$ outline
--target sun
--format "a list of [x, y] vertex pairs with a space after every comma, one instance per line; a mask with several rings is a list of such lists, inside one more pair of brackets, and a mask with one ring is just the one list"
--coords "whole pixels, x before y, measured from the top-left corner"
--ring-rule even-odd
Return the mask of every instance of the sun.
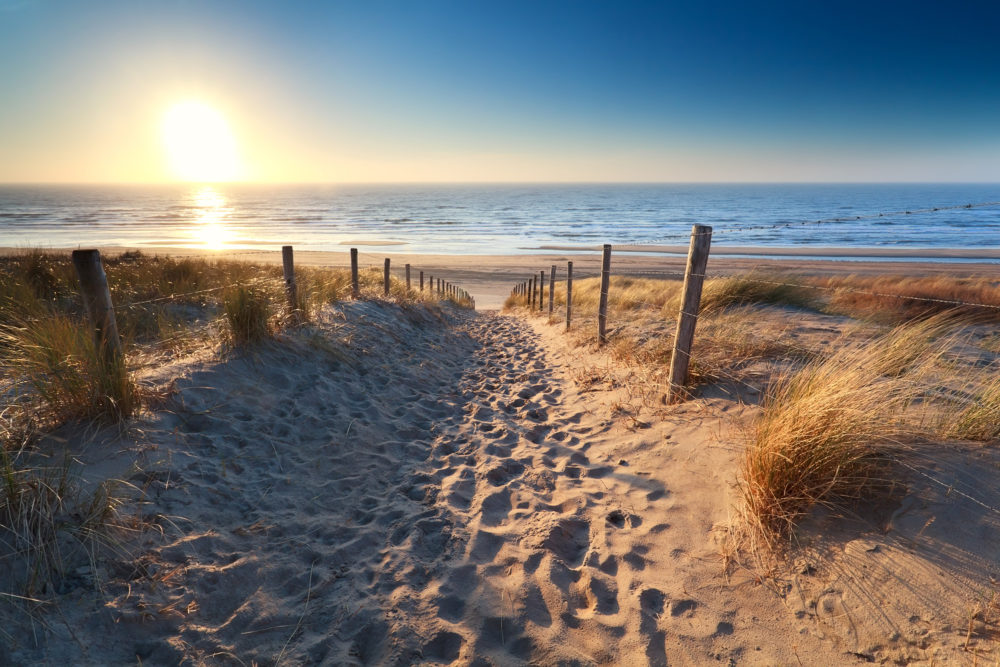
[[166, 111], [163, 118], [162, 133], [167, 159], [171, 173], [176, 179], [192, 182], [221, 182], [238, 180], [242, 173], [235, 140], [225, 119], [219, 111], [199, 101], [190, 100], [175, 104]]

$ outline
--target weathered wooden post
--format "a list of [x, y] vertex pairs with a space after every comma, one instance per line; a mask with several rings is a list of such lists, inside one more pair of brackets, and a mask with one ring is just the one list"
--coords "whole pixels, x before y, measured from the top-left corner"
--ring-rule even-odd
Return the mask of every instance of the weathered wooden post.
[[408, 292], [411, 288], [411, 269], [410, 264], [405, 264], [405, 270], [406, 288]]
[[388, 297], [390, 290], [390, 258], [385, 258], [384, 263], [384, 295]]
[[420, 291], [423, 292], [424, 290], [424, 271], [421, 270], [419, 273], [419, 277]]
[[529, 282], [529, 310], [534, 310], [535, 302], [535, 283], [536, 279], [533, 275]]
[[611, 245], [606, 243], [603, 247], [603, 254], [600, 297], [598, 319], [599, 328], [598, 335], [598, 345], [604, 345], [607, 341], [607, 337], [606, 333], [607, 325], [607, 306], [610, 275]]
[[289, 245], [282, 246], [283, 273], [288, 309], [290, 314], [295, 314], [297, 311], [297, 287], [294, 270], [293, 247]]
[[554, 288], [556, 273], [556, 265], [552, 265], [550, 270], [549, 291], [549, 314], [551, 319], [554, 312]]
[[545, 275], [545, 271], [541, 270], [539, 273], [539, 311], [543, 310], [544, 306]]
[[693, 225], [683, 288], [683, 297], [677, 324], [669, 378], [668, 403], [676, 403], [683, 399], [690, 361], [692, 343], [700, 307], [700, 301], [711, 243], [712, 227], [701, 225]]
[[95, 345], [102, 362], [106, 365], [118, 364], [123, 356], [122, 347], [117, 328], [116, 320], [106, 275], [102, 264], [99, 251], [95, 249], [81, 249], [72, 252], [72, 259], [79, 281], [85, 309], [92, 327]]
[[352, 297], [356, 299], [359, 298], [360, 293], [359, 284], [358, 261], [358, 251], [355, 247], [350, 249], [351, 263]]
[[566, 303], [566, 329], [569, 330], [571, 322], [572, 312], [572, 293], [573, 271], [573, 262], [568, 260], [567, 267]]

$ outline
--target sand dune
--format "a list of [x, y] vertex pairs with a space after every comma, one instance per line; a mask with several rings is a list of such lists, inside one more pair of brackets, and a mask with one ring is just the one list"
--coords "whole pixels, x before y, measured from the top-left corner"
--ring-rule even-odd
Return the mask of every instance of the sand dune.
[[[733, 504], [732, 480], [740, 441], [734, 427], [748, 408], [722, 396], [687, 404], [654, 421], [635, 418], [628, 392], [579, 382], [580, 368], [609, 363], [600, 353], [565, 346], [559, 327], [498, 314], [427, 310], [374, 302], [348, 302], [326, 309], [316, 323], [251, 352], [227, 356], [205, 353], [164, 365], [142, 378], [149, 385], [175, 384], [169, 403], [147, 415], [124, 441], [110, 436], [77, 454], [102, 475], [116, 471], [141, 489], [150, 526], [139, 540], [80, 579], [59, 600], [59, 617], [35, 644], [25, 630], [1, 660], [10, 664], [374, 664], [569, 665], [614, 664], [850, 664], [872, 659], [963, 659], [962, 604], [996, 563], [995, 515], [971, 502], [949, 502], [951, 490], [925, 485], [906, 497], [881, 536], [822, 525], [814, 533], [829, 537], [768, 582], [749, 570], [726, 568], [722, 553]], [[996, 453], [981, 451], [982, 470], [995, 469]], [[102, 593], [87, 585], [96, 574]]]

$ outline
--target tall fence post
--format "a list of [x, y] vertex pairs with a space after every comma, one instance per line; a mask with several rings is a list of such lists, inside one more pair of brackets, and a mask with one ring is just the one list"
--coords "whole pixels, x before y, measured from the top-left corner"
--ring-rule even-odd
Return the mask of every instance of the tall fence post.
[[419, 273], [419, 279], [420, 291], [423, 292], [424, 290], [424, 271], [421, 270]]
[[529, 310], [533, 311], [535, 307], [536, 293], [536, 279], [533, 275], [529, 281], [530, 301]]
[[551, 265], [549, 285], [549, 316], [552, 317], [554, 312], [554, 295], [556, 271], [556, 265]]
[[572, 312], [572, 294], [573, 272], [573, 261], [567, 261], [567, 274], [566, 297], [566, 329], [569, 330], [571, 322]]
[[355, 299], [359, 298], [360, 294], [358, 264], [358, 251], [355, 247], [350, 249], [351, 265], [352, 297]]
[[611, 245], [605, 244], [603, 247], [603, 258], [602, 265], [600, 297], [598, 319], [598, 345], [604, 345], [607, 341], [607, 306], [610, 275]]
[[693, 225], [683, 288], [683, 297], [677, 324], [669, 378], [668, 403], [675, 403], [683, 399], [690, 361], [692, 343], [700, 307], [700, 301], [711, 243], [712, 227], [701, 225]]
[[539, 311], [543, 310], [544, 306], [545, 275], [545, 271], [541, 270], [539, 274]]
[[385, 258], [384, 263], [384, 295], [388, 297], [390, 290], [390, 258]]
[[123, 353], [107, 279], [101, 260], [99, 251], [94, 249], [72, 251], [72, 259], [79, 281], [85, 309], [92, 327], [96, 348], [104, 364], [109, 365], [120, 361]]
[[289, 313], [296, 313], [297, 309], [297, 288], [294, 271], [293, 246], [287, 245], [282, 247], [283, 274], [288, 305]]
[[411, 269], [410, 264], [405, 264], [405, 270], [406, 288], [408, 292], [411, 288]]

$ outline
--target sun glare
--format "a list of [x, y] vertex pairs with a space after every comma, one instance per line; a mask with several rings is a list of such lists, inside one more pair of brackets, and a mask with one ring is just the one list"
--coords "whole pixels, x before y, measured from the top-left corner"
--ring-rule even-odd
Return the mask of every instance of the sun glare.
[[204, 187], [192, 193], [193, 204], [198, 207], [196, 223], [192, 230], [192, 234], [197, 244], [208, 249], [217, 250], [224, 249], [233, 238], [232, 230], [227, 225], [225, 219], [231, 210], [225, 198], [210, 187]]
[[234, 138], [224, 117], [217, 110], [198, 101], [185, 101], [168, 108], [163, 120], [163, 139], [171, 172], [176, 179], [192, 182], [225, 182], [239, 179], [241, 171]]

